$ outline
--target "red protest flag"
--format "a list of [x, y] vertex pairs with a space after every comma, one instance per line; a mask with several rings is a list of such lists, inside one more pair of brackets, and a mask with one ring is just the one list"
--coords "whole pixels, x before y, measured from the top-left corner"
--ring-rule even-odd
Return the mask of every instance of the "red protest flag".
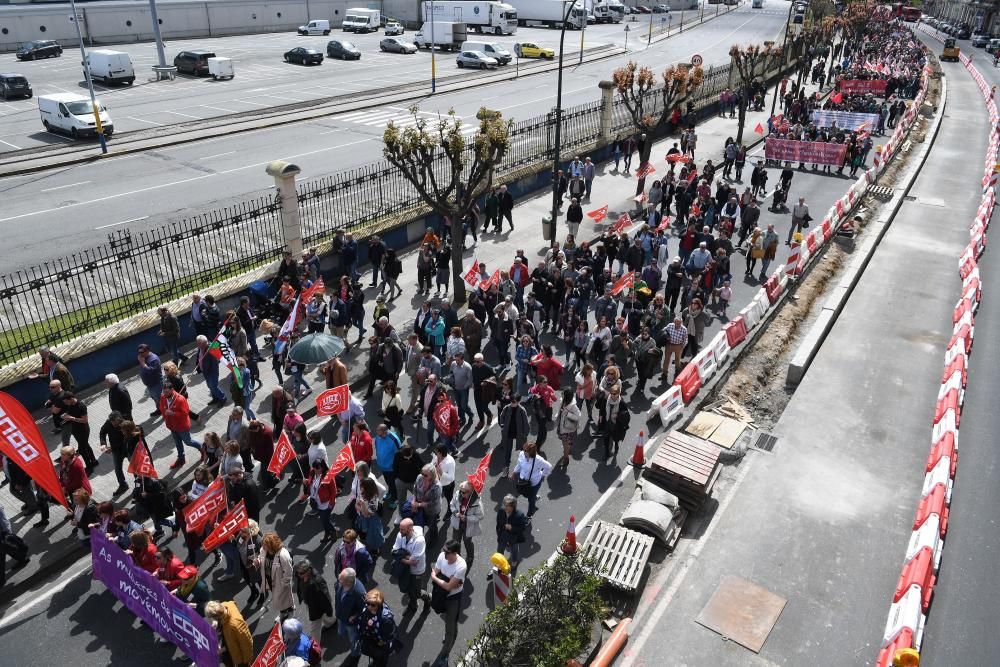
[[761, 123], [758, 122], [754, 129], [754, 132], [762, 136], [764, 135], [765, 131], [765, 130]]
[[30, 413], [16, 398], [4, 392], [0, 392], [0, 451], [20, 468], [42, 489], [51, 497], [68, 509], [69, 505], [54, 468], [51, 457], [44, 440]]
[[843, 99], [843, 94], [839, 92], [830, 97], [830, 99], [833, 103], [837, 104], [842, 103]]
[[348, 409], [350, 398], [349, 385], [345, 384], [334, 388], [326, 390], [316, 397], [317, 416], [324, 417], [338, 414]]
[[669, 229], [671, 222], [672, 218], [669, 216], [664, 216], [655, 231], [665, 231]]
[[627, 212], [621, 215], [612, 227], [612, 231], [616, 233], [622, 231], [626, 229], [634, 223]]
[[280, 475], [288, 463], [295, 458], [295, 452], [286, 434], [283, 430], [273, 452], [272, 457], [267, 467], [268, 471], [275, 475]]
[[587, 213], [588, 217], [594, 220], [595, 223], [599, 223], [603, 221], [607, 216], [609, 206], [606, 204], [598, 209], [591, 211]]
[[692, 161], [690, 156], [678, 153], [670, 154], [665, 157], [666, 161], [672, 163], [676, 163], [680, 162], [685, 163]]
[[286, 646], [283, 640], [280, 623], [276, 622], [263, 647], [251, 667], [276, 667], [284, 658], [284, 653]]
[[481, 495], [485, 486], [485, 482], [488, 475], [488, 470], [492, 454], [492, 449], [479, 463], [475, 472], [466, 476], [468, 480], [477, 493]]
[[470, 289], [475, 289], [478, 282], [479, 273], [478, 262], [474, 257], [472, 264], [464, 274], [463, 277], [464, 282], [468, 285]]
[[224, 511], [227, 505], [227, 499], [225, 483], [221, 477], [217, 477], [199, 497], [184, 509], [185, 524], [188, 532], [197, 533], [201, 531], [207, 523], [217, 517], [220, 512]]
[[643, 178], [651, 174], [656, 172], [655, 168], [651, 164], [647, 162], [642, 164], [636, 173], [636, 178]]
[[631, 288], [634, 286], [635, 272], [629, 272], [621, 277], [615, 282], [611, 292], [613, 296], [616, 296], [627, 288]]
[[201, 546], [206, 553], [213, 550], [225, 542], [230, 538], [236, 535], [239, 530], [248, 526], [249, 519], [245, 505], [245, 501], [241, 500], [234, 508], [227, 513], [206, 538]]
[[137, 445], [129, 464], [127, 471], [131, 474], [142, 477], [146, 477], [154, 479], [159, 479], [144, 442], [140, 439]]
[[326, 477], [334, 476], [346, 469], [355, 470], [355, 461], [353, 453], [349, 445], [345, 445], [340, 451], [338, 455], [331, 465]]
[[301, 300], [302, 303], [307, 303], [316, 294], [325, 294], [325, 285], [321, 276], [310, 287], [306, 288], [302, 291]]

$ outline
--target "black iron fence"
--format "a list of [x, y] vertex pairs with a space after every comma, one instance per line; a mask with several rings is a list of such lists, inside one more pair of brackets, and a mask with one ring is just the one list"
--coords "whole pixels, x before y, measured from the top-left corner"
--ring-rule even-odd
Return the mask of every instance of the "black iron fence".
[[[133, 236], [126, 231], [110, 238], [108, 243], [82, 253], [0, 277], [0, 366], [26, 357], [41, 344], [57, 344], [100, 329], [193, 291], [276, 260], [283, 245], [278, 201], [268, 196]], [[422, 206], [420, 196], [399, 170], [384, 161], [299, 184], [300, 216], [304, 243], [312, 245], [331, 237], [339, 229], [360, 231], [378, 222], [402, 217]], [[554, 114], [512, 123], [510, 148], [495, 174], [500, 179], [528, 165], [551, 159], [554, 146]], [[597, 101], [565, 109], [562, 115], [561, 148], [563, 156], [571, 156], [576, 149], [594, 143], [600, 132], [601, 102]], [[730, 66], [706, 68], [704, 82], [696, 94], [698, 103], [714, 97], [730, 83]], [[612, 132], [626, 131], [632, 124], [617, 94], [612, 109]], [[443, 157], [435, 167], [444, 175], [449, 167]], [[654, 91], [651, 110], [662, 102]], [[475, 126], [468, 127], [468, 137], [475, 133]]]
[[39, 345], [60, 343], [93, 332], [204, 287], [251, 270], [273, 260], [280, 252], [282, 241], [279, 206], [270, 195], [135, 235], [127, 231], [109, 236], [108, 243], [75, 255], [0, 277], [0, 365], [15, 362], [32, 353]]

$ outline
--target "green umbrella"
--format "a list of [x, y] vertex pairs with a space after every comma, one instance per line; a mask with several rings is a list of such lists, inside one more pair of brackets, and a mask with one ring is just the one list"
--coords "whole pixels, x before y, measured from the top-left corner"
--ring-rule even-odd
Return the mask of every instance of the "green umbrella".
[[324, 363], [333, 358], [338, 356], [344, 351], [346, 346], [344, 340], [336, 336], [325, 333], [313, 333], [303, 337], [291, 347], [288, 357], [291, 361], [311, 365]]

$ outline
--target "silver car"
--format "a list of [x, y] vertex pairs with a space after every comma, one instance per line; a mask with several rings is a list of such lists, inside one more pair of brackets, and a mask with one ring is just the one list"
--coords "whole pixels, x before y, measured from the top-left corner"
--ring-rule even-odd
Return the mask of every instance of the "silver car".
[[398, 35], [404, 34], [405, 30], [403, 25], [395, 21], [391, 21], [386, 23], [384, 30], [384, 34], [387, 36]]
[[496, 69], [498, 65], [498, 61], [482, 52], [478, 51], [463, 51], [457, 56], [456, 61], [459, 68], [468, 67], [482, 69]]
[[380, 41], [379, 45], [381, 52], [392, 52], [408, 54], [412, 54], [417, 52], [417, 48], [415, 44], [396, 37], [386, 37]]

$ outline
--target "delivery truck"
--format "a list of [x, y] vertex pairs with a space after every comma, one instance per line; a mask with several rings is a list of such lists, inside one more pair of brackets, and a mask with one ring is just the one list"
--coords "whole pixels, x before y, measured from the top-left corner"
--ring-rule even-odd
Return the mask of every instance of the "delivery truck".
[[465, 23], [446, 21], [426, 21], [414, 36], [414, 43], [418, 48], [429, 49], [435, 46], [444, 50], [457, 51], [461, 50], [467, 38], [468, 30]]
[[[561, 28], [566, 11], [563, 0], [506, 0], [516, 9], [518, 26], [543, 26], [553, 28]], [[587, 23], [587, 11], [582, 4], [575, 3], [569, 14], [567, 21], [568, 27], [572, 29], [583, 29]]]
[[381, 28], [381, 12], [375, 9], [359, 8], [350, 8], [346, 10], [342, 26], [343, 30], [347, 32], [365, 33], [376, 32]]
[[622, 23], [625, 13], [625, 6], [618, 0], [586, 0], [585, 5], [590, 12], [594, 15], [597, 23]]
[[468, 28], [480, 33], [488, 33], [498, 35], [515, 35], [518, 22], [517, 11], [513, 6], [501, 2], [485, 1], [437, 0], [432, 2], [428, 1], [422, 3], [422, 15], [424, 21], [449, 21], [465, 23]]

